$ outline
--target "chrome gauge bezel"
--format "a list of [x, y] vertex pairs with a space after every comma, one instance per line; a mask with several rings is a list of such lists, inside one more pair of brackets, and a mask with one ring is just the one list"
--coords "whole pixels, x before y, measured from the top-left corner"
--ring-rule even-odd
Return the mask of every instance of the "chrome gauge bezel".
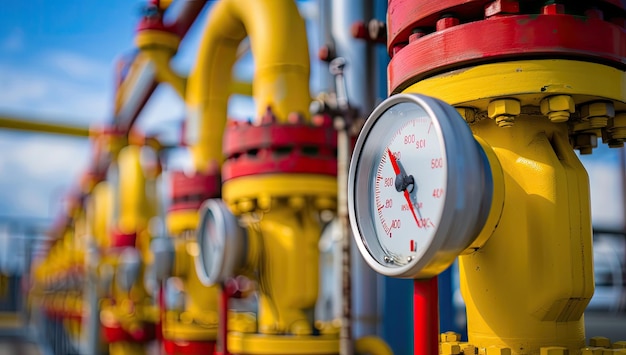
[[[488, 215], [493, 192], [493, 183], [487, 159], [483, 150], [474, 138], [468, 125], [453, 107], [435, 98], [417, 94], [397, 94], [385, 100], [372, 113], [367, 120], [357, 140], [350, 166], [348, 185], [348, 200], [350, 220], [356, 244], [367, 263], [376, 271], [387, 276], [406, 278], [427, 278], [435, 276], [445, 270], [464, 249], [468, 247], [480, 231]], [[389, 139], [389, 130], [395, 127], [390, 109], [405, 103], [415, 105], [431, 120], [432, 126], [436, 131], [439, 147], [444, 157], [444, 167], [446, 171], [442, 183], [446, 191], [443, 201], [443, 207], [435, 231], [425, 243], [424, 251], [402, 264], [390, 262], [379, 238], [387, 237], [376, 232], [372, 193], [373, 169], [377, 169], [377, 159], [388, 144], [384, 139]], [[406, 154], [418, 154], [410, 152]]]
[[220, 199], [209, 199], [203, 203], [199, 211], [200, 217], [196, 235], [198, 247], [198, 252], [195, 259], [196, 272], [201, 283], [206, 286], [211, 286], [223, 283], [229, 278], [236, 276], [237, 271], [245, 265], [248, 246], [247, 231], [239, 225], [237, 219], [230, 211], [224, 202]]

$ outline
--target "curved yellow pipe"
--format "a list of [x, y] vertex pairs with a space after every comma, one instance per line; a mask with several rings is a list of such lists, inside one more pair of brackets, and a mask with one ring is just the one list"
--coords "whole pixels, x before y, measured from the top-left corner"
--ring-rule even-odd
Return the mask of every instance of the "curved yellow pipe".
[[187, 128], [187, 142], [190, 146], [194, 166], [196, 170], [204, 172], [208, 169], [212, 161], [222, 162], [222, 136], [227, 116], [227, 107], [232, 67], [236, 59], [237, 47], [245, 37], [249, 36], [255, 63], [255, 73], [253, 87], [254, 97], [257, 108], [257, 118], [262, 117], [269, 105], [279, 121], [286, 121], [288, 113], [299, 112], [308, 119], [308, 109], [310, 101], [309, 86], [309, 57], [305, 24], [293, 0], [257, 0], [253, 1], [233, 0], [224, 0], [215, 4], [210, 15], [202, 37], [198, 53], [198, 61], [189, 78], [186, 95], [189, 111], [189, 120]]

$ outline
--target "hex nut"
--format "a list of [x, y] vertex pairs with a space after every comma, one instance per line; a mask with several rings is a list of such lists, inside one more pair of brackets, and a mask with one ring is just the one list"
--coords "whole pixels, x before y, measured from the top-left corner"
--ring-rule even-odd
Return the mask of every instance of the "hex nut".
[[444, 355], [457, 355], [461, 353], [461, 351], [460, 346], [457, 344], [459, 343], [443, 342], [445, 343], [441, 343], [441, 354]]
[[595, 102], [588, 104], [582, 105], [580, 108], [580, 114], [582, 119], [587, 119], [593, 117], [606, 117], [610, 118], [615, 116], [615, 111], [614, 106], [612, 102], [601, 101], [599, 102]]
[[592, 347], [597, 347], [610, 348], [611, 344], [609, 338], [605, 337], [597, 336], [589, 339], [589, 346]]
[[575, 104], [572, 97], [568, 95], [555, 95], [544, 98], [540, 103], [540, 107], [542, 114], [547, 115], [550, 120], [555, 123], [564, 122], [568, 120], [571, 113], [575, 113]]
[[498, 99], [490, 102], [488, 106], [488, 116], [493, 119], [499, 116], [505, 115], [506, 116], [518, 116], [521, 112], [521, 105], [519, 100], [513, 99]]

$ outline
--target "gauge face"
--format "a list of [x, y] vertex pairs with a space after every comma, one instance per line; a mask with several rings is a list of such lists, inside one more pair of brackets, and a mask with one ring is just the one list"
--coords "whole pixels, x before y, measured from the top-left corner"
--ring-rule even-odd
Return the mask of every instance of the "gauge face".
[[239, 227], [236, 217], [232, 215], [227, 206], [219, 199], [209, 199], [203, 203], [200, 209], [200, 219], [197, 234], [197, 241], [199, 248], [199, 253], [194, 260], [199, 280], [206, 286], [212, 286], [223, 282], [230, 277], [236, 276], [236, 272], [245, 264], [247, 249], [247, 235], [245, 230]]
[[378, 239], [383, 254], [382, 259], [386, 264], [401, 266], [405, 265], [423, 253], [432, 238], [439, 224], [444, 202], [446, 174], [445, 153], [439, 130], [421, 107], [411, 103], [400, 103], [386, 110], [381, 119], [388, 121], [388, 125], [375, 125], [375, 129], [384, 131], [379, 134], [387, 138], [373, 154], [373, 164], [377, 167], [371, 171], [369, 195], [373, 197], [374, 202], [371, 206], [374, 223], [377, 235], [386, 236]]
[[368, 119], [357, 141], [350, 168], [349, 181], [349, 205], [351, 224], [357, 245], [368, 264], [377, 271], [388, 276], [422, 278], [435, 276], [451, 264], [456, 256], [472, 241], [488, 213], [485, 201], [491, 201], [488, 167], [482, 152], [467, 125], [454, 108], [438, 100], [420, 95], [400, 94], [391, 97], [381, 104]]

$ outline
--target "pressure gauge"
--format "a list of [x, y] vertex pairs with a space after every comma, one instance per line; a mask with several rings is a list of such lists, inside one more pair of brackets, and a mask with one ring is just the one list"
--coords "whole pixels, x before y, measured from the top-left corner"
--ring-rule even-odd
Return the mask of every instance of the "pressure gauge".
[[464, 249], [468, 247], [481, 230], [489, 211], [493, 186], [489, 164], [483, 150], [474, 138], [467, 124], [452, 106], [434, 98], [415, 94], [398, 94], [387, 99], [376, 108], [366, 122], [358, 138], [350, 166], [348, 200], [351, 225], [357, 246], [368, 264], [379, 273], [389, 276], [409, 278], [430, 278], [445, 270]]
[[209, 286], [221, 283], [234, 276], [237, 271], [245, 265], [247, 249], [247, 235], [245, 229], [240, 227], [236, 218], [221, 199], [209, 199], [203, 203], [200, 209], [200, 219], [197, 232], [198, 254], [195, 258], [196, 271], [199, 279], [204, 285]]

